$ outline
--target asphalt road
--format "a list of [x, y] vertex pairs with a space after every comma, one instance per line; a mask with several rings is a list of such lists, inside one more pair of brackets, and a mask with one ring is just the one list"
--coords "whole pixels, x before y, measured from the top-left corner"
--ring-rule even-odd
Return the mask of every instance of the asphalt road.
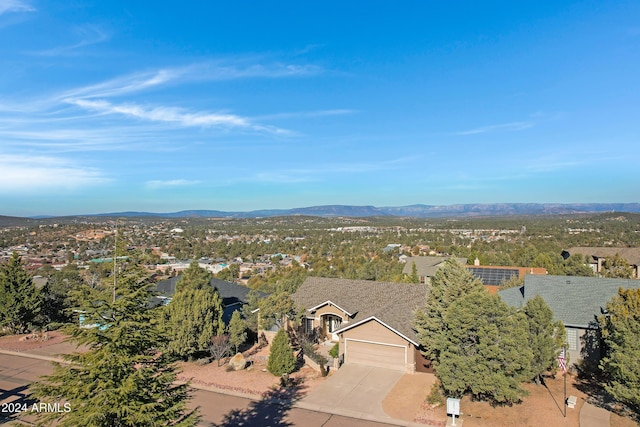
[[[258, 401], [202, 390], [194, 390], [193, 399], [189, 402], [189, 407], [199, 407], [202, 418], [201, 425], [209, 427], [268, 426], [279, 427], [290, 426], [319, 427], [383, 427], [391, 425], [296, 408], [286, 404], [281, 405]], [[40, 376], [51, 372], [52, 367], [49, 362], [23, 357], [0, 354], [0, 410], [0, 425], [16, 418], [18, 414], [13, 412], [26, 408], [32, 408], [34, 401], [29, 400], [28, 385]], [[31, 416], [23, 417], [22, 421], [34, 420]]]

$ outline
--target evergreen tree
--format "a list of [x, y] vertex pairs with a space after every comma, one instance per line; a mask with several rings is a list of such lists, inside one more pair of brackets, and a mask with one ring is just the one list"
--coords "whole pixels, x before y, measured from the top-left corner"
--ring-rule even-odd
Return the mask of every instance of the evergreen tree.
[[241, 316], [240, 311], [234, 311], [230, 320], [228, 328], [229, 338], [230, 343], [233, 347], [236, 353], [238, 352], [238, 348], [247, 340], [246, 325], [245, 321]]
[[601, 368], [607, 380], [605, 388], [614, 398], [631, 406], [636, 412], [640, 414], [640, 289], [625, 289], [621, 288], [607, 305], [607, 316], [603, 316], [598, 319], [601, 327], [603, 339], [607, 350], [605, 357], [601, 361]]
[[58, 426], [102, 426], [106, 427], [135, 426], [195, 426], [199, 418], [197, 411], [186, 411], [186, 402], [189, 398], [188, 384], [175, 385], [176, 370], [165, 355], [157, 351], [164, 339], [157, 324], [157, 309], [151, 309], [148, 304], [152, 294], [150, 290], [151, 285], [138, 267], [130, 267], [121, 272], [117, 282], [115, 302], [111, 290], [103, 291], [87, 288], [83, 289], [83, 309], [87, 323], [97, 325], [92, 328], [68, 327], [71, 337], [77, 344], [87, 346], [89, 351], [63, 356], [69, 364], [55, 364], [54, 374], [44, 377], [31, 387], [34, 396], [43, 402], [68, 402], [72, 411], [62, 412], [40, 413], [43, 420], [50, 422], [56, 420]]
[[41, 310], [42, 304], [42, 297], [41, 293], [35, 286], [31, 277], [24, 268], [18, 253], [13, 253], [11, 257], [6, 264], [0, 266], [0, 326], [7, 328], [12, 333], [23, 333], [34, 326], [37, 316]]
[[275, 336], [272, 342], [267, 367], [268, 371], [277, 376], [281, 376], [284, 374], [288, 374], [294, 371], [296, 362], [288, 335], [282, 327]]
[[533, 357], [531, 367], [536, 383], [540, 384], [541, 376], [544, 372], [550, 370], [556, 366], [557, 357], [566, 340], [566, 336], [564, 326], [561, 321], [553, 322], [553, 313], [542, 297], [537, 295], [526, 303], [522, 311], [525, 315], [528, 323], [528, 329], [529, 347], [533, 353]]
[[200, 289], [210, 287], [210, 281], [213, 276], [209, 271], [199, 266], [198, 261], [192, 261], [188, 268], [183, 271], [176, 285], [176, 292], [187, 288], [196, 289]]
[[260, 328], [268, 329], [275, 325], [280, 328], [282, 328], [285, 317], [294, 320], [297, 316], [299, 310], [289, 295], [283, 292], [272, 294], [260, 301]]
[[424, 349], [423, 353], [435, 364], [439, 363], [441, 349], [446, 337], [444, 318], [449, 307], [453, 302], [466, 295], [475, 291], [484, 291], [482, 283], [470, 273], [468, 269], [454, 258], [450, 257], [431, 279], [424, 308], [416, 310], [415, 326], [418, 333], [418, 338]]
[[605, 258], [602, 264], [602, 276], [606, 278], [622, 278], [629, 279], [633, 277], [633, 267], [623, 258], [617, 253], [612, 257], [605, 257]]
[[572, 276], [576, 276], [593, 277], [594, 273], [593, 269], [586, 263], [583, 255], [579, 254], [573, 254], [563, 261], [562, 270], [562, 275]]
[[224, 323], [222, 319], [223, 311], [222, 300], [217, 290], [207, 284], [206, 287], [200, 288], [187, 287], [175, 293], [173, 299], [164, 309], [163, 323], [170, 339], [166, 348], [172, 355], [182, 358], [191, 357], [200, 352], [207, 351], [212, 336], [218, 335], [224, 332]]
[[531, 378], [531, 365], [532, 353], [527, 344], [527, 322], [523, 315], [506, 305], [498, 295], [490, 295], [487, 291], [476, 291], [459, 299], [451, 304], [444, 317], [445, 331], [439, 362], [435, 369], [445, 391], [451, 396], [461, 396], [466, 393], [471, 393], [474, 398], [499, 403], [517, 403], [527, 392], [520, 387], [521, 382]]
[[417, 271], [417, 267], [414, 261], [412, 264], [412, 271], [410, 276], [409, 277], [409, 283], [419, 283], [419, 277]]
[[245, 321], [247, 328], [257, 334], [258, 330], [258, 323], [259, 311], [255, 311], [260, 308], [260, 293], [256, 290], [251, 289], [247, 294], [247, 304], [242, 306], [242, 315]]
[[46, 285], [41, 289], [42, 299], [43, 297], [42, 308], [39, 318], [41, 323], [45, 324], [56, 323], [68, 323], [73, 322], [72, 309], [76, 304], [72, 295], [84, 285], [84, 282], [78, 271], [68, 268], [58, 271], [54, 271], [49, 278]]

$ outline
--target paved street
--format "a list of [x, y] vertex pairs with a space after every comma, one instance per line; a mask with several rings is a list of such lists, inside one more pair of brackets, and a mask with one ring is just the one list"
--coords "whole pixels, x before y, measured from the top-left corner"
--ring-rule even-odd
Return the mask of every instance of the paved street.
[[[272, 404], [265, 401], [258, 401], [201, 390], [195, 390], [194, 397], [190, 403], [190, 407], [199, 406], [202, 417], [202, 426], [213, 426], [228, 427], [244, 425], [249, 426], [272, 426], [347, 427], [363, 427], [367, 426], [382, 427], [390, 425], [291, 407], [292, 406]], [[51, 364], [45, 361], [24, 357], [0, 354], [0, 404], [10, 402], [29, 402], [27, 386], [39, 376], [51, 372]], [[15, 418], [13, 414], [0, 414], [0, 424]], [[273, 397], [280, 399], [288, 397], [299, 398], [295, 396], [277, 396]], [[295, 389], [290, 392], [295, 393]]]

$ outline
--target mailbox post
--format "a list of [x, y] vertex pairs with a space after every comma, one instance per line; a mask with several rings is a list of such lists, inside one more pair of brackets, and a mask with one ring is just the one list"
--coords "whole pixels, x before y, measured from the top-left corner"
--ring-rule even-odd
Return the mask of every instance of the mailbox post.
[[452, 426], [456, 426], [455, 419], [457, 418], [455, 417], [460, 415], [460, 399], [451, 398], [447, 398], [446, 404], [447, 406], [447, 414], [451, 414], [452, 418]]

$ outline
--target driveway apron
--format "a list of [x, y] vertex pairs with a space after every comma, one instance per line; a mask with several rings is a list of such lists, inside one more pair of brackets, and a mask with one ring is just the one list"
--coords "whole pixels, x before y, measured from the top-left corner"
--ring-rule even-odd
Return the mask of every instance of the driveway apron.
[[307, 407], [313, 407], [318, 410], [354, 416], [359, 416], [363, 415], [391, 419], [382, 409], [382, 401], [405, 372], [401, 371], [356, 364], [345, 364], [301, 401]]

